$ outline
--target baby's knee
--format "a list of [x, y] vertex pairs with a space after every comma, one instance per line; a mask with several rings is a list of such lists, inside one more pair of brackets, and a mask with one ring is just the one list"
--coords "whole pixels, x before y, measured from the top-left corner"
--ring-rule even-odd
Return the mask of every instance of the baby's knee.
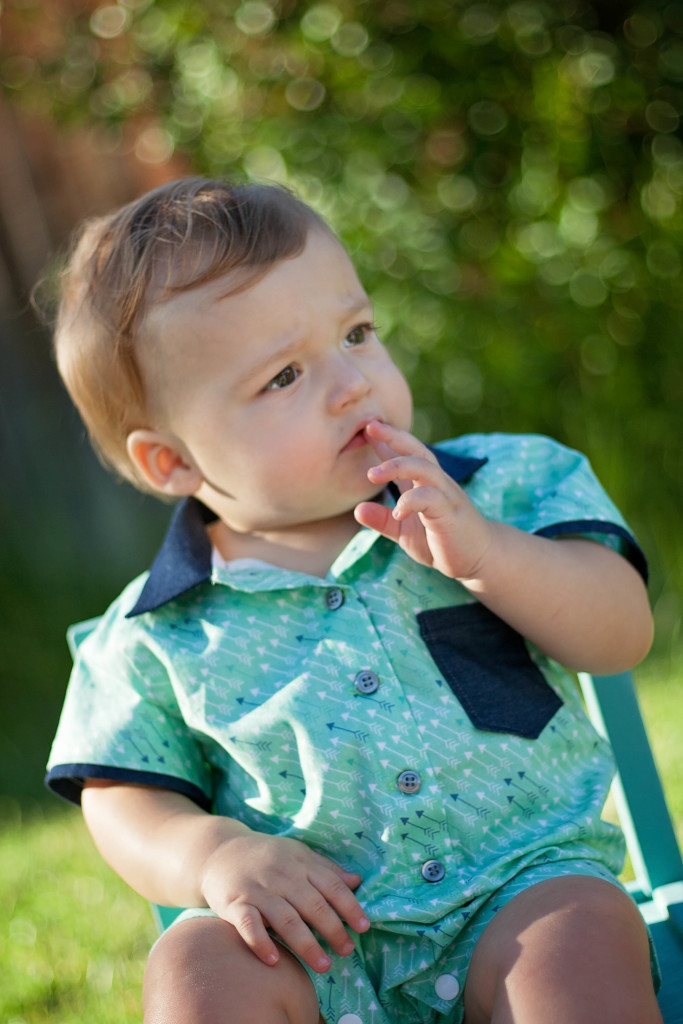
[[[219, 1004], [222, 975], [230, 971], [229, 951], [223, 937], [215, 927], [219, 922], [196, 919], [178, 924], [163, 934], [150, 953], [145, 974], [143, 990], [144, 1024], [173, 1024], [185, 1021], [201, 1024], [218, 1024], [221, 1020]], [[219, 963], [219, 950], [226, 955]]]
[[639, 999], [648, 1010], [642, 1021], [657, 1019], [651, 980], [648, 935], [638, 909], [625, 891], [612, 883], [597, 877], [574, 875], [539, 882], [517, 895], [499, 911], [484, 930], [475, 948], [470, 966], [466, 991], [466, 1003], [470, 1005], [470, 1021], [489, 1020], [488, 1016], [503, 994], [506, 1000], [516, 988], [530, 992], [537, 983], [547, 992], [563, 992], [581, 980], [581, 988], [600, 990], [611, 1000], [613, 991], [621, 991], [635, 1004]]
[[527, 947], [552, 956], [552, 950], [565, 956], [572, 952], [590, 959], [592, 946], [600, 954], [624, 945], [648, 951], [647, 932], [637, 908], [631, 899], [620, 887], [600, 878], [584, 875], [574, 875], [543, 881], [523, 891], [502, 908], [481, 937], [485, 946], [487, 940], [503, 959], [510, 958], [517, 960]]
[[302, 966], [284, 949], [278, 963], [273, 967], [264, 965], [248, 948], [232, 926], [218, 919], [202, 917], [182, 922], [165, 932], [150, 954], [143, 987], [144, 1024], [229, 1024], [233, 1024], [260, 1019], [286, 1024], [318, 1024], [318, 1005], [313, 986]]
[[[647, 931], [636, 904], [622, 888], [602, 878], [585, 875], [561, 876], [533, 886], [518, 896], [520, 919], [528, 928], [536, 928], [542, 933], [547, 925], [560, 941], [570, 946], [574, 940], [583, 952], [590, 956], [590, 949], [593, 944], [601, 952], [616, 946], [622, 942], [648, 951]], [[516, 899], [510, 905], [514, 917]]]

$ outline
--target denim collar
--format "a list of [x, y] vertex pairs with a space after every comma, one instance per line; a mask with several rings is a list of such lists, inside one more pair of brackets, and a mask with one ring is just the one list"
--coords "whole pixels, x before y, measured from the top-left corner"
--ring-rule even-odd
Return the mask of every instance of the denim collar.
[[[163, 544], [151, 568], [148, 578], [134, 607], [127, 613], [126, 618], [131, 618], [145, 612], [156, 610], [201, 583], [210, 579], [212, 570], [212, 546], [205, 527], [217, 519], [216, 515], [196, 498], [190, 497], [182, 500], [176, 508]], [[429, 446], [443, 470], [458, 483], [463, 483], [487, 462], [488, 458], [475, 458], [455, 455]]]

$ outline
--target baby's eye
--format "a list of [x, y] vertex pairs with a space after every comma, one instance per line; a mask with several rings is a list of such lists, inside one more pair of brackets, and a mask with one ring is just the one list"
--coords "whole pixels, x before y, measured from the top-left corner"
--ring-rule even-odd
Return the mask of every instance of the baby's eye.
[[350, 348], [364, 343], [370, 334], [375, 330], [375, 326], [372, 324], [361, 324], [351, 329], [347, 335], [346, 334], [345, 342]]
[[292, 385], [301, 372], [290, 364], [281, 371], [268, 383], [264, 389], [265, 391], [282, 389]]

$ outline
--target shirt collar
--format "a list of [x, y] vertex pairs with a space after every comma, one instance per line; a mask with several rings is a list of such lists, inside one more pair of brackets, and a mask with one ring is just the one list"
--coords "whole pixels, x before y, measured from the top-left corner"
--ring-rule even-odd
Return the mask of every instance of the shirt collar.
[[[211, 578], [212, 566], [212, 546], [205, 527], [217, 519], [216, 515], [196, 498], [190, 497], [181, 501], [175, 510], [166, 536], [136, 603], [125, 618], [131, 618], [143, 613], [157, 609]], [[429, 446], [439, 462], [442, 469], [458, 483], [463, 483], [487, 462], [486, 458], [460, 456]]]

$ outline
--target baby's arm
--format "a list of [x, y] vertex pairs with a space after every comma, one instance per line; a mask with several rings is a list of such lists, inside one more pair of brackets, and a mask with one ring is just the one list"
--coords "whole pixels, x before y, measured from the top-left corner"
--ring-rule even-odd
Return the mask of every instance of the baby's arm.
[[244, 823], [205, 812], [183, 795], [159, 788], [87, 779], [81, 800], [86, 823], [104, 859], [143, 897], [164, 906], [210, 907], [217, 915], [232, 924], [255, 955], [266, 964], [276, 964], [279, 950], [266, 929], [270, 926], [314, 971], [325, 972], [331, 962], [311, 930], [312, 926], [341, 955], [348, 955], [355, 946], [341, 920], [360, 933], [370, 925], [352, 891], [360, 884], [360, 876], [348, 872], [296, 840], [253, 832]]
[[646, 591], [639, 573], [620, 555], [603, 545], [578, 538], [554, 540], [533, 535], [482, 516], [459, 486], [440, 467], [432, 452], [408, 433], [373, 420], [365, 431], [384, 462], [368, 472], [369, 479], [380, 485], [395, 481], [403, 492], [393, 510], [375, 503], [360, 503], [355, 512], [357, 520], [398, 542], [414, 560], [431, 566], [462, 583], [480, 601], [550, 657], [573, 669], [605, 674], [630, 668], [644, 657], [652, 641], [652, 622]]

